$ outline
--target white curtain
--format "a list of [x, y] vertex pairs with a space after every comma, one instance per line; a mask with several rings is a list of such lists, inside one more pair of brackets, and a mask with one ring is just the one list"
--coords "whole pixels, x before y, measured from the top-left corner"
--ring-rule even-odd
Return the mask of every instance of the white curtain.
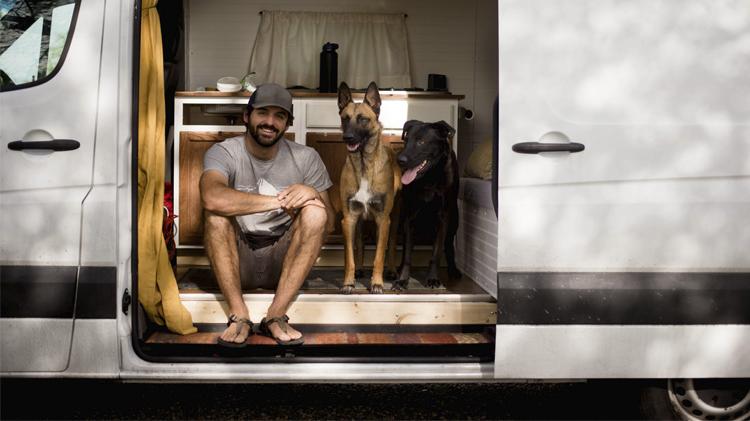
[[381, 88], [404, 88], [411, 87], [410, 69], [405, 18], [404, 14], [363, 14], [307, 12], [263, 11], [260, 25], [251, 57], [249, 71], [256, 74], [255, 79], [257, 83], [274, 82], [287, 87], [298, 85], [313, 89], [319, 87], [319, 63], [322, 46], [327, 42], [338, 44], [338, 82], [346, 81], [351, 88], [366, 88], [371, 81], [375, 81]]

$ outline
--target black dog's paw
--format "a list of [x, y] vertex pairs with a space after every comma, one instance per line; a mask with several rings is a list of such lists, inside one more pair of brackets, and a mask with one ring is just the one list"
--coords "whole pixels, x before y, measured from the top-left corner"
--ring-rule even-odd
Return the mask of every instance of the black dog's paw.
[[354, 285], [343, 285], [340, 290], [341, 293], [344, 294], [351, 294], [353, 293], [355, 288]]
[[394, 280], [392, 284], [391, 290], [396, 291], [405, 291], [407, 288], [407, 284], [408, 282], [400, 280]]
[[448, 274], [450, 278], [455, 279], [459, 279], [462, 277], [462, 273], [458, 268], [454, 267], [452, 268], [448, 268]]
[[389, 281], [393, 281], [397, 279], [398, 275], [395, 271], [391, 270], [386, 270], [384, 274], [384, 278]]
[[439, 279], [427, 279], [426, 283], [428, 287], [433, 288], [437, 288], [441, 287], [441, 283]]
[[372, 284], [370, 288], [370, 293], [373, 294], [383, 294], [384, 290], [383, 289], [383, 285], [381, 284]]
[[364, 277], [364, 270], [362, 269], [358, 269], [356, 270], [355, 271], [355, 279], [360, 279]]

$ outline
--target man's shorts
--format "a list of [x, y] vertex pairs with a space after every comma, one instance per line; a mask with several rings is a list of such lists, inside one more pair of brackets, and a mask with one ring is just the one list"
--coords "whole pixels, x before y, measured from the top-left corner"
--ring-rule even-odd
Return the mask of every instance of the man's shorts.
[[258, 289], [258, 288], [275, 290], [279, 282], [284, 260], [291, 241], [293, 228], [291, 227], [273, 243], [264, 247], [256, 248], [252, 247], [250, 242], [243, 233], [238, 235], [238, 252], [242, 290]]

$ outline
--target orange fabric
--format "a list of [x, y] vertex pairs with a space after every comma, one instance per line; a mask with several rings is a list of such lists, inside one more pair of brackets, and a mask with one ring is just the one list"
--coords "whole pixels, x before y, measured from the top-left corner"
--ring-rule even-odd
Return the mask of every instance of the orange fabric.
[[138, 298], [149, 318], [159, 325], [165, 325], [170, 331], [181, 334], [189, 334], [198, 331], [193, 325], [191, 315], [181, 303], [175, 277], [171, 266], [162, 232], [165, 159], [165, 115], [162, 47], [160, 22], [156, 6], [159, 0], [143, 0], [140, 46], [141, 51], [139, 93], [138, 138]]

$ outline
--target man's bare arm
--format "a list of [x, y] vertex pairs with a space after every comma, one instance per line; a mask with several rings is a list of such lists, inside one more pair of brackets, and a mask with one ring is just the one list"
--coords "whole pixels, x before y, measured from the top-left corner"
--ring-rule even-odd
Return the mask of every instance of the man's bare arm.
[[225, 216], [235, 216], [263, 212], [280, 208], [282, 206], [276, 196], [268, 196], [239, 191], [228, 186], [228, 180], [224, 175], [217, 171], [208, 170], [203, 173], [200, 180], [200, 189], [201, 203], [204, 209], [218, 215]]

